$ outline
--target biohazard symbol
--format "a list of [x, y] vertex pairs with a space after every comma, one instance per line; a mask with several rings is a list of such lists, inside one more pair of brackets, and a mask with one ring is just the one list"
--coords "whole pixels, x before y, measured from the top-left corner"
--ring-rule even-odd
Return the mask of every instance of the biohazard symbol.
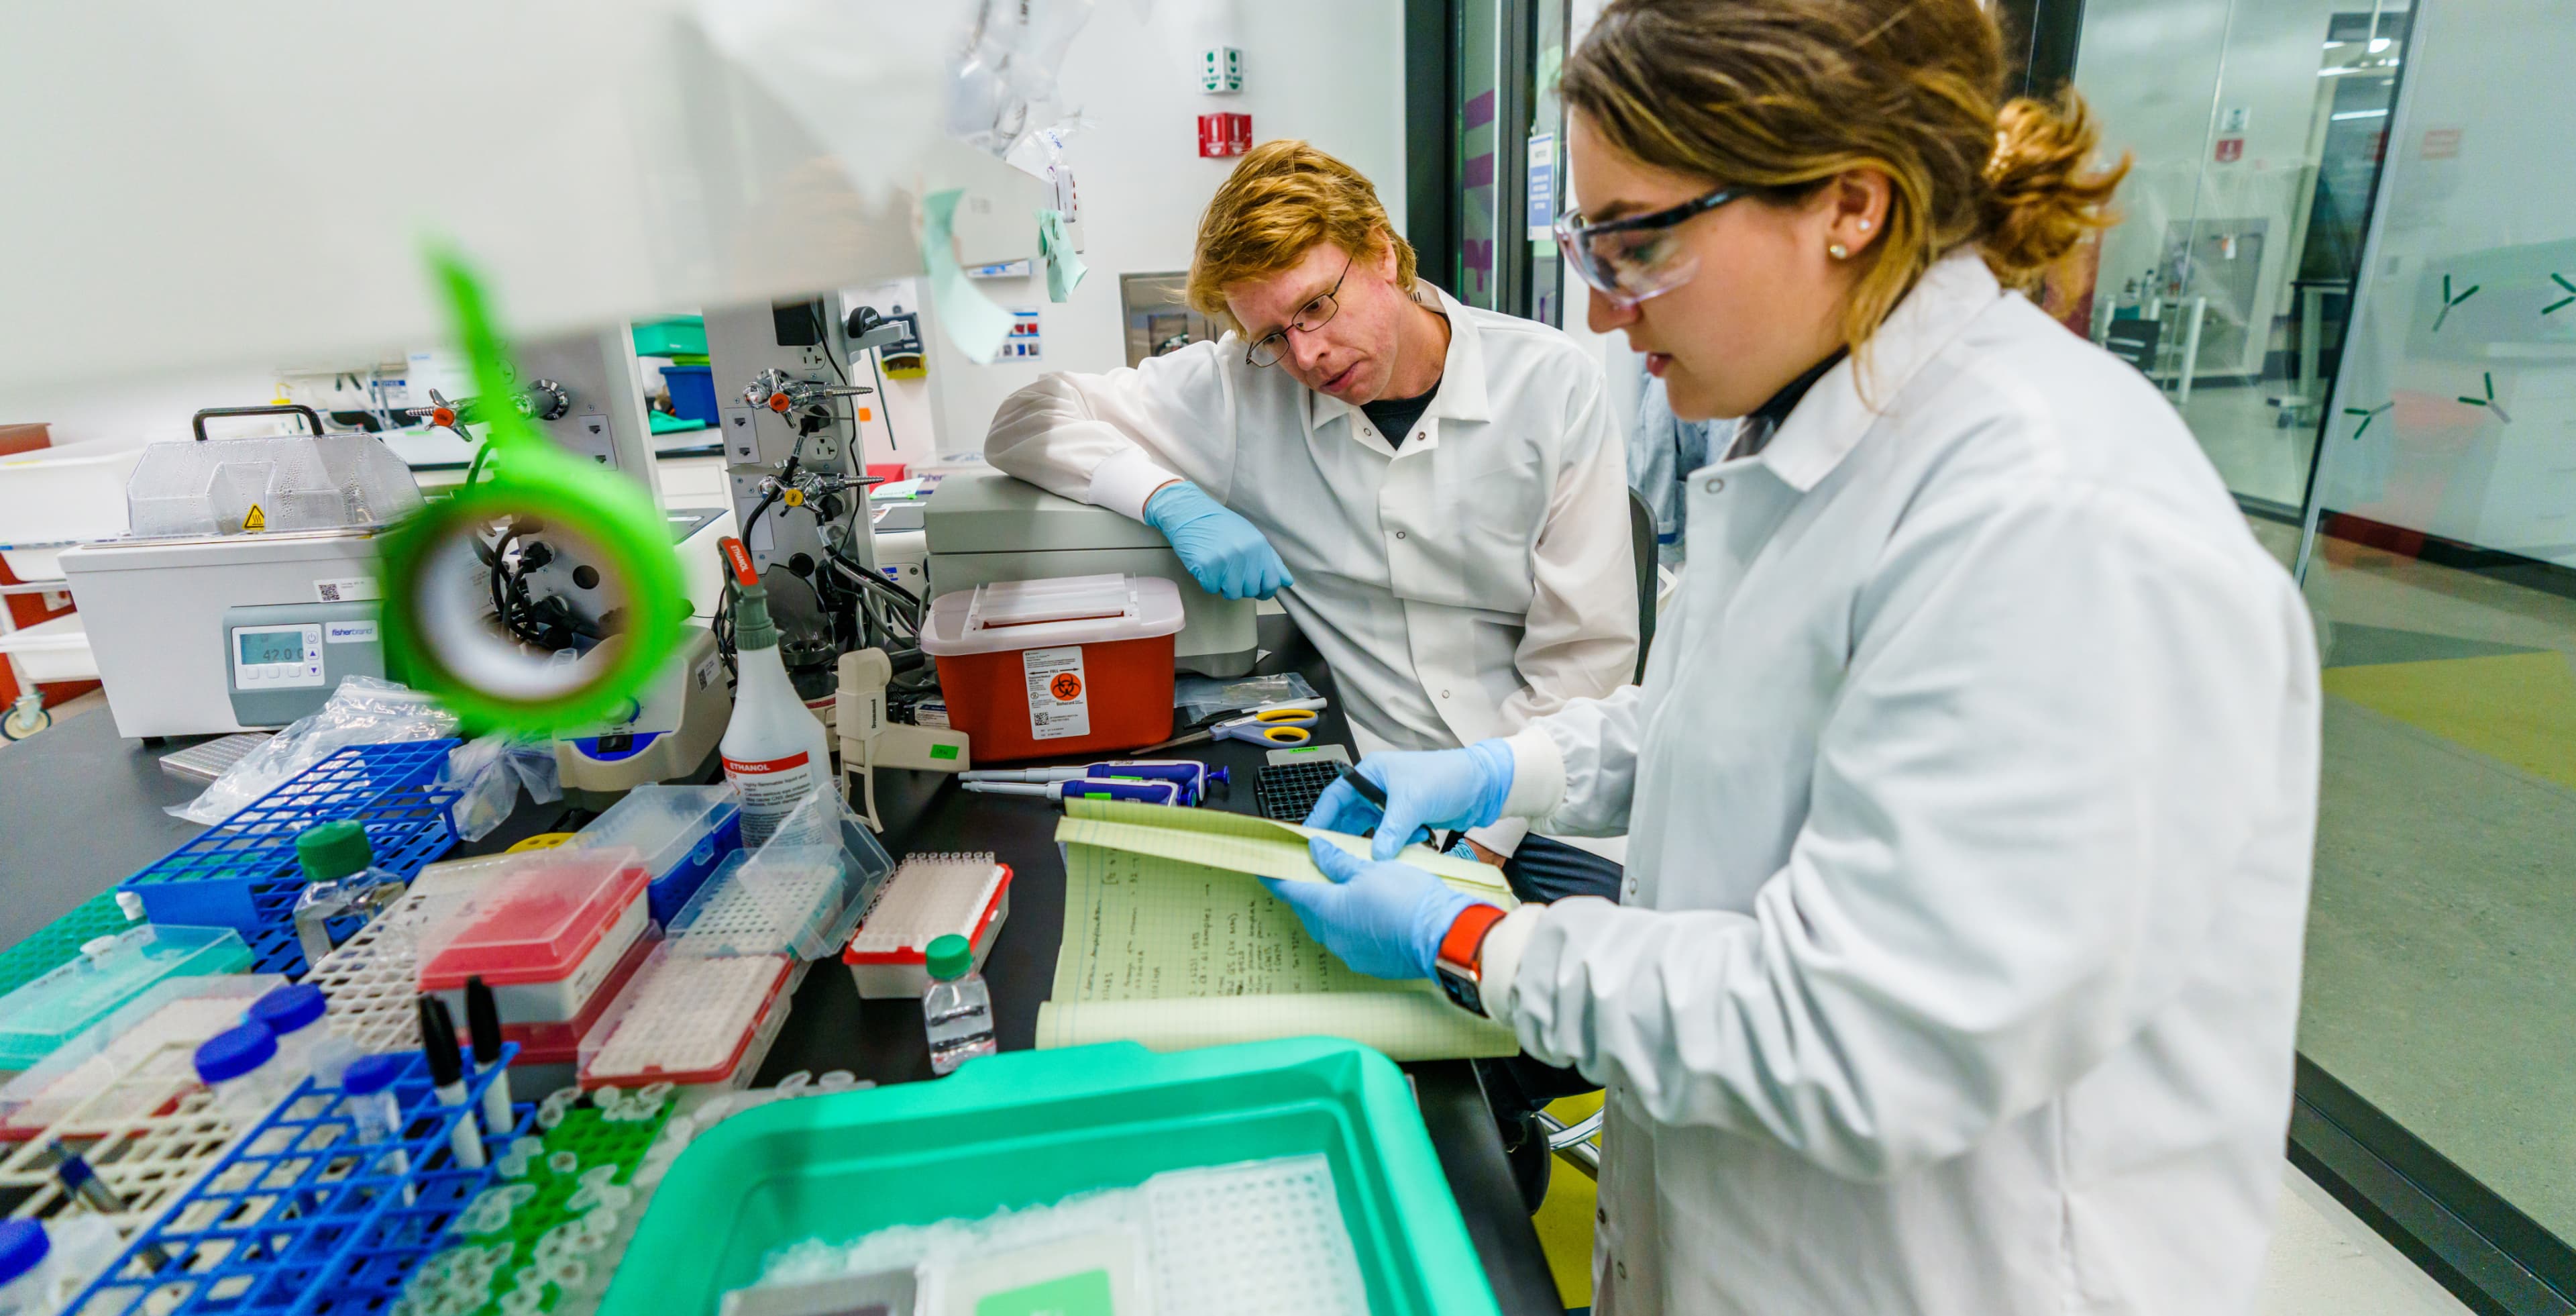
[[1057, 674], [1050, 682], [1049, 690], [1053, 697], [1061, 702], [1069, 702], [1081, 695], [1082, 685], [1080, 677], [1071, 672]]
[[266, 519], [263, 511], [259, 505], [253, 503], [247, 511], [243, 525], [244, 532], [256, 532], [265, 531]]

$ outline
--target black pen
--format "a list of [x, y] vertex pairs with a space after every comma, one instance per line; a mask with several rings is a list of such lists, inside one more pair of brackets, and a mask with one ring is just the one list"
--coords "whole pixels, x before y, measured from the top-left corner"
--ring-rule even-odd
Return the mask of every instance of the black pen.
[[482, 1118], [486, 1137], [505, 1137], [516, 1124], [511, 1112], [512, 1100], [506, 1070], [499, 1066], [504, 1041], [494, 993], [480, 976], [472, 976], [465, 984], [467, 1023], [476, 1068], [493, 1071], [482, 1099]]
[[[1382, 814], [1388, 806], [1388, 797], [1376, 784], [1360, 774], [1354, 765], [1346, 763], [1340, 766], [1338, 779], [1349, 784], [1364, 799], [1378, 807]], [[1447, 853], [1452, 843], [1449, 833], [1421, 828], [1435, 852]], [[1363, 836], [1374, 834], [1372, 830]]]
[[[468, 1093], [451, 1015], [442, 1000], [424, 995], [418, 1000], [424, 1051], [437, 1102], [442, 1106], [467, 1107]], [[451, 1133], [451, 1148], [458, 1166], [478, 1170], [487, 1162], [474, 1110], [464, 1109]]]

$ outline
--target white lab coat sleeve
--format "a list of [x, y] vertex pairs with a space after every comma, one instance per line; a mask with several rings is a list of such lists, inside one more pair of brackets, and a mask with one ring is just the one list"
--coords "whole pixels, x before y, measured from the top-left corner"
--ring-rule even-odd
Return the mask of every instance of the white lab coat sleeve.
[[[2298, 682], [2308, 625], [2289, 588], [2207, 541], [2219, 532], [2097, 487], [2068, 488], [2036, 476], [1912, 510], [1853, 604], [1852, 659], [1818, 739], [1807, 814], [1786, 864], [1758, 889], [1749, 912], [1633, 909], [1582, 898], [1514, 914], [1505, 1008], [1528, 1053], [1625, 1087], [1654, 1120], [1767, 1136], [1832, 1173], [1860, 1179], [1892, 1176], [1964, 1152], [1999, 1124], [2039, 1107], [2135, 1036], [2202, 966], [2230, 876], [2263, 823], [2249, 812], [2290, 792], [2284, 738], [2315, 734]], [[1671, 699], [1726, 697], [1727, 691], [1674, 691]]]
[[1599, 371], [1588, 363], [1567, 420], [1567, 451], [1530, 559], [1533, 591], [1514, 658], [1523, 686], [1503, 700], [1499, 710], [1503, 730], [1513, 731], [1578, 699], [1608, 695], [1634, 677], [1639, 637], [1638, 596], [1624, 446], [1611, 420]]
[[1507, 738], [1513, 756], [1514, 776], [1503, 807], [1504, 816], [1532, 818], [1535, 829], [1552, 835], [1615, 836], [1627, 833], [1643, 719], [1643, 692], [1639, 686], [1625, 684], [1604, 697], [1578, 699]]
[[1010, 395], [998, 408], [986, 439], [986, 458], [1004, 472], [1053, 492], [1142, 520], [1145, 503], [1155, 490], [1174, 479], [1191, 479], [1221, 502], [1228, 496], [1235, 425], [1234, 385], [1219, 355], [1220, 344], [1202, 342], [1133, 367], [1095, 374], [1051, 373]]

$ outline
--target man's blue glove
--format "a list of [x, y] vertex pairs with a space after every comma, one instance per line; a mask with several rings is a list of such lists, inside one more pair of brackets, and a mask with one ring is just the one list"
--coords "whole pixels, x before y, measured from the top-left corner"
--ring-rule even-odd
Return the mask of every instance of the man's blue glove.
[[1506, 742], [1488, 739], [1459, 750], [1423, 752], [1391, 752], [1368, 755], [1354, 771], [1384, 791], [1388, 799], [1384, 809], [1364, 797], [1346, 781], [1335, 781], [1323, 791], [1304, 823], [1310, 827], [1356, 835], [1376, 827], [1371, 849], [1375, 859], [1391, 859], [1423, 828], [1485, 827], [1498, 820], [1513, 780], [1513, 757]]
[[1398, 862], [1360, 860], [1324, 838], [1310, 838], [1310, 854], [1330, 883], [1260, 879], [1271, 891], [1294, 910], [1308, 933], [1355, 971], [1387, 980], [1432, 977], [1438, 946], [1459, 913], [1475, 902], [1422, 869]]
[[1259, 530], [1239, 515], [1222, 507], [1191, 482], [1181, 481], [1163, 486], [1149, 498], [1144, 510], [1146, 522], [1165, 536], [1191, 575], [1205, 590], [1228, 599], [1267, 598], [1295, 583], [1280, 557]]

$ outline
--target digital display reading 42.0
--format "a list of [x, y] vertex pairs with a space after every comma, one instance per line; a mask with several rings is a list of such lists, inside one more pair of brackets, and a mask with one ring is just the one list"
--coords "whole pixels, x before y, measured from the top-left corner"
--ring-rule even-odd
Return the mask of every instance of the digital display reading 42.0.
[[242, 632], [237, 635], [242, 664], [249, 665], [291, 663], [302, 663], [305, 655], [304, 640], [301, 631], [272, 631], [268, 632]]

